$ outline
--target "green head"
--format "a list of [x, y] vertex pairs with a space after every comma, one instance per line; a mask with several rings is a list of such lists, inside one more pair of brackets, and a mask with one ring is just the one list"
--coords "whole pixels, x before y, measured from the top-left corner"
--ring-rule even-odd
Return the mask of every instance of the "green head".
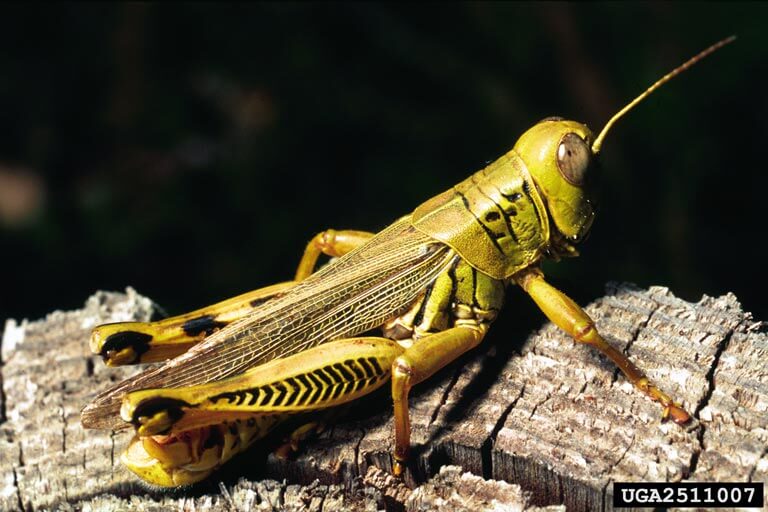
[[524, 162], [544, 200], [554, 227], [569, 242], [579, 242], [590, 229], [595, 214], [593, 201], [585, 187], [592, 166], [599, 153], [605, 136], [618, 119], [662, 85], [708, 55], [736, 39], [732, 36], [711, 46], [698, 54], [660, 79], [611, 118], [596, 138], [585, 124], [558, 118], [548, 118], [538, 123], [522, 135], [513, 148]]
[[588, 169], [594, 156], [592, 145], [594, 138], [589, 128], [583, 124], [558, 118], [548, 118], [533, 126], [520, 137], [514, 147], [515, 152], [522, 158], [543, 198], [555, 228], [569, 241], [578, 243], [590, 228], [595, 214], [593, 204], [584, 186], [587, 178]]

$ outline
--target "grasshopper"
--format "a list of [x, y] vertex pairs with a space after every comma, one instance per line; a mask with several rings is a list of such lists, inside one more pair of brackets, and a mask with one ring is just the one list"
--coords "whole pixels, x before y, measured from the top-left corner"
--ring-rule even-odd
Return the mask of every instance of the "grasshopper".
[[[171, 360], [102, 392], [82, 411], [81, 422], [86, 429], [135, 427], [136, 433], [122, 457], [124, 464], [146, 482], [167, 487], [196, 483], [290, 417], [343, 404], [363, 397], [390, 381], [394, 410], [393, 474], [401, 476], [408, 456], [410, 437], [408, 400], [410, 389], [480, 343], [501, 309], [507, 285], [516, 284], [529, 295], [548, 318], [577, 341], [594, 347], [614, 362], [634, 386], [663, 407], [662, 417], [684, 425], [691, 416], [631, 361], [602, 338], [588, 315], [571, 299], [546, 281], [539, 265], [544, 259], [577, 256], [575, 246], [591, 228], [595, 209], [584, 186], [590, 164], [597, 158], [607, 132], [623, 115], [663, 84], [735, 38], [720, 41], [671, 71], [613, 116], [596, 137], [584, 123], [547, 117], [524, 133], [508, 153], [457, 185], [427, 201], [379, 233], [326, 230], [308, 243], [293, 280], [263, 288], [187, 314], [150, 323], [128, 322], [96, 326], [90, 341], [92, 351], [102, 356], [108, 366]], [[322, 254], [335, 258], [315, 272]], [[382, 336], [362, 335], [380, 327]]]

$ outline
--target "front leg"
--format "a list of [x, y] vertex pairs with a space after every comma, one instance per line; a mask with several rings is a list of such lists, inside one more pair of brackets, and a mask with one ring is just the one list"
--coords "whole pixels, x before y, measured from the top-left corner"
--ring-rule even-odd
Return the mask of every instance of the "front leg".
[[659, 388], [647, 378], [644, 372], [640, 369], [622, 353], [606, 342], [599, 334], [592, 319], [571, 299], [545, 281], [539, 268], [531, 268], [518, 274], [513, 278], [533, 299], [537, 305], [551, 321], [579, 342], [591, 345], [612, 360], [626, 376], [634, 386], [664, 407], [663, 419], [670, 418], [678, 424], [684, 424], [690, 420], [690, 415]]

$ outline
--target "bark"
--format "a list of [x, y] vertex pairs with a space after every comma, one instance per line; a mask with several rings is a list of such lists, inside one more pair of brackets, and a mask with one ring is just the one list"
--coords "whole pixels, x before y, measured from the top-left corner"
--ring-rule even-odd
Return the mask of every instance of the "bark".
[[628, 285], [609, 285], [606, 295], [586, 308], [610, 343], [621, 348], [656, 381], [699, 419], [686, 428], [661, 421], [661, 408], [637, 392], [610, 362], [587, 347], [579, 346], [549, 323], [530, 336], [519, 354], [507, 356], [482, 348], [414, 390], [411, 397], [412, 461], [404, 482], [389, 477], [392, 423], [387, 391], [355, 403], [316, 438], [306, 442], [297, 456], [288, 461], [267, 453], [272, 446], [262, 446], [236, 459], [203, 485], [174, 492], [147, 489], [119, 464], [119, 455], [132, 434], [82, 430], [78, 412], [99, 389], [138, 370], [134, 368], [108, 369], [87, 351], [88, 332], [96, 323], [149, 319], [154, 305], [130, 289], [124, 294], [98, 292], [79, 311], [57, 312], [37, 322], [6, 322], [2, 345], [0, 409], [0, 509], [165, 510], [169, 508], [204, 510], [374, 510], [382, 508], [424, 510], [449, 506], [456, 510], [512, 510], [563, 504], [570, 510], [611, 509], [613, 481], [674, 480], [768, 481], [768, 334], [760, 322], [754, 322], [732, 294], [691, 303], [676, 298], [665, 288], [638, 289]]

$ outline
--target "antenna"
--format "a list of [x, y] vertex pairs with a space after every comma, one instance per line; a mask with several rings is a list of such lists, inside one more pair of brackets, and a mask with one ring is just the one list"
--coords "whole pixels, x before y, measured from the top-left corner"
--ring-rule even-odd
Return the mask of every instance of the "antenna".
[[681, 65], [677, 67], [657, 81], [614, 115], [606, 124], [593, 143], [591, 149], [594, 154], [598, 154], [601, 148], [604, 139], [607, 133], [620, 118], [657, 89], [698, 62], [719, 49], [735, 40], [737, 36], [733, 35], [721, 40], [697, 54]]

